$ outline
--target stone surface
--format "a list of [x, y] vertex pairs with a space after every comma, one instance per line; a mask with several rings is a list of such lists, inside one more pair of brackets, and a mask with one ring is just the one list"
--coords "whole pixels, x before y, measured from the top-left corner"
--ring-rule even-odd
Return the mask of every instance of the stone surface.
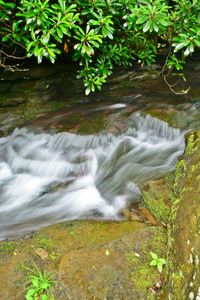
[[[165, 181], [149, 182], [149, 189], [145, 187], [143, 197], [145, 197], [143, 205], [137, 212], [125, 212], [124, 215], [128, 221], [120, 222], [103, 222], [87, 221], [67, 222], [46, 228], [21, 240], [0, 242], [0, 300], [24, 300], [24, 289], [26, 285], [26, 273], [23, 266], [31, 267], [35, 263], [42, 269], [52, 272], [58, 281], [53, 288], [54, 298], [58, 300], [78, 299], [95, 300], [128, 300], [159, 299], [158, 295], [151, 292], [159, 292], [162, 287], [159, 282], [165, 280], [166, 267], [162, 276], [158, 273], [157, 269], [149, 266], [151, 258], [148, 252], [153, 251], [160, 257], [167, 258], [168, 246], [173, 244], [169, 258], [169, 274], [167, 288], [159, 298], [163, 300], [168, 299], [168, 291], [173, 290], [172, 300], [186, 300], [191, 294], [197, 300], [200, 295], [199, 255], [200, 251], [199, 231], [200, 199], [199, 192], [200, 156], [200, 148], [199, 144], [200, 132], [195, 132], [197, 139], [187, 158], [186, 176], [180, 177], [179, 189], [175, 196], [175, 203], [179, 204], [174, 208], [170, 194], [174, 187], [174, 181], [169, 178]], [[101, 94], [92, 95], [87, 98], [82, 95], [82, 90], [79, 82], [73, 83], [69, 74], [68, 78], [63, 67], [59, 74], [63, 81], [60, 87], [60, 79], [53, 84], [56, 69], [45, 70], [41, 68], [34, 70], [32, 76], [33, 82], [23, 78], [24, 74], [7, 74], [0, 90], [9, 96], [12, 101], [13, 94], [9, 92], [11, 88], [18, 103], [19, 89], [26, 101], [15, 106], [6, 106], [9, 102], [8, 96], [2, 95], [2, 102], [7, 103], [1, 108], [0, 115], [1, 135], [5, 135], [18, 126], [26, 125], [33, 129], [39, 128], [50, 131], [68, 130], [81, 133], [96, 133], [103, 129], [109, 130], [116, 133], [122, 130], [126, 116], [134, 111], [141, 110], [159, 118], [167, 121], [172, 125], [186, 129], [199, 126], [198, 101], [200, 93], [199, 86], [199, 79], [196, 73], [189, 76], [192, 86], [193, 96], [186, 98], [172, 94], [164, 83], [161, 77], [155, 80], [159, 74], [159, 70], [141, 70], [140, 72], [122, 73], [109, 85], [105, 86]], [[114, 103], [126, 103], [127, 107], [123, 110], [109, 111], [104, 107]], [[38, 255], [38, 249], [42, 249], [44, 255]], [[172, 224], [170, 217], [175, 212]], [[41, 259], [48, 253], [48, 259]], [[120, 123], [119, 129], [114, 125]]]
[[[89, 300], [97, 299], [102, 300], [106, 299], [133, 300], [154, 299], [150, 290], [156, 283], [159, 278], [159, 274], [157, 270], [149, 265], [150, 259], [149, 250], [158, 253], [158, 255], [163, 256], [165, 252], [166, 240], [166, 231], [162, 228], [135, 221], [111, 222], [80, 221], [78, 222], [67, 222], [63, 224], [54, 225], [42, 230], [34, 235], [18, 241], [0, 243], [0, 300], [20, 300], [24, 299], [24, 286], [26, 282], [26, 271], [25, 267], [33, 268], [34, 264], [47, 271], [53, 272], [54, 276], [58, 274], [58, 281], [53, 290], [54, 296], [56, 300], [78, 299]], [[48, 259], [41, 260], [38, 256], [38, 247], [49, 253]]]
[[45, 250], [41, 248], [37, 248], [35, 251], [35, 252], [42, 260], [48, 258], [48, 254], [46, 250], [45, 252]]
[[200, 132], [198, 131], [193, 134], [188, 140], [188, 148], [180, 166], [177, 170], [176, 173], [177, 182], [175, 182], [175, 207], [176, 211], [173, 230], [174, 230], [174, 241], [172, 245], [172, 254], [173, 268], [171, 272], [172, 295], [173, 299], [182, 300], [186, 300], [191, 298], [191, 295], [194, 295], [193, 299], [197, 299], [200, 288], [200, 270], [199, 266], [200, 260], [200, 141], [199, 136]]
[[[122, 300], [125, 299], [129, 300], [136, 299], [145, 299], [151, 296], [150, 289], [157, 279], [157, 273], [152, 272], [153, 275], [150, 282], [139, 273], [140, 267], [140, 253], [143, 258], [145, 254], [144, 245], [148, 245], [151, 249], [151, 240], [154, 236], [153, 230], [141, 226], [141, 227], [129, 234], [125, 234], [122, 238], [112, 241], [106, 244], [77, 250], [70, 252], [62, 257], [59, 267], [59, 278], [66, 288], [68, 292], [69, 299], [75, 299], [79, 298], [84, 300], [93, 299], [118, 299]], [[131, 254], [135, 259], [135, 263], [138, 259], [138, 266], [130, 262], [126, 257]], [[136, 284], [131, 278], [133, 273], [138, 282]], [[143, 282], [143, 289], [140, 288], [140, 281]], [[139, 253], [139, 257], [134, 254]], [[145, 262], [144, 265], [148, 268]], [[146, 280], [146, 286], [144, 283]]]

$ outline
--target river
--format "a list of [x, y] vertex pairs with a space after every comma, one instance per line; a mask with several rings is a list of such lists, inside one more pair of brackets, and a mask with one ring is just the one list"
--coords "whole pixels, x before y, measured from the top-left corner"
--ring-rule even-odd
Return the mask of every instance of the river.
[[[0, 89], [2, 93], [0, 99], [1, 108], [0, 121], [1, 126], [0, 151], [0, 239], [21, 236], [48, 225], [68, 220], [81, 219], [112, 219], [117, 220], [121, 218], [121, 211], [140, 196], [140, 186], [149, 180], [157, 178], [174, 169], [178, 157], [183, 153], [185, 145], [185, 134], [191, 130], [199, 127], [200, 119], [199, 103], [200, 91], [198, 84], [200, 73], [194, 62], [187, 69], [188, 83], [192, 87], [188, 95], [176, 95], [170, 91], [160, 76], [159, 68], [123, 71], [117, 71], [101, 92], [85, 97], [82, 90], [80, 82], [75, 79], [75, 71], [73, 65], [66, 71], [63, 65], [35, 67], [29, 71], [2, 74]], [[180, 85], [179, 89], [185, 87]]]

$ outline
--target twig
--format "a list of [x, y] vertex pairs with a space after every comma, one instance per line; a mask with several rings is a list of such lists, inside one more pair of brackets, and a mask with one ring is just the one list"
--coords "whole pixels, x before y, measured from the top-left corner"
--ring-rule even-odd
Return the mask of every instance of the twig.
[[[190, 89], [190, 85], [186, 90], [179, 91], [181, 92], [176, 92], [174, 89], [180, 81], [181, 80], [181, 76], [179, 76], [179, 77], [176, 81], [176, 82], [172, 84], [168, 81], [167, 77], [170, 76], [174, 68], [170, 68], [170, 70], [167, 65], [168, 60], [172, 52], [171, 43], [170, 44], [169, 52], [166, 58], [165, 63], [162, 69], [162, 75], [165, 82], [169, 88], [174, 94], [179, 95], [183, 95], [187, 94]], [[171, 41], [171, 30], [170, 32], [170, 36], [169, 40]], [[168, 70], [167, 74], [165, 74], [166, 70]]]

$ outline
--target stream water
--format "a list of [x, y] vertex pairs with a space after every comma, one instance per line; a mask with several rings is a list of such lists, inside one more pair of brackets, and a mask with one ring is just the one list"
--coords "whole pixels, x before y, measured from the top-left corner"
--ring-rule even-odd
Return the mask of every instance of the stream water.
[[[4, 91], [4, 96], [13, 103], [14, 91], [21, 91], [22, 103], [14, 104], [8, 108], [2, 101], [1, 122], [3, 132], [0, 144], [0, 238], [3, 239], [28, 233], [41, 227], [67, 220], [91, 218], [112, 219], [119, 219], [121, 210], [140, 194], [139, 186], [148, 180], [157, 178], [174, 168], [178, 157], [183, 153], [185, 144], [184, 134], [189, 130], [199, 126], [199, 114], [198, 85], [194, 79], [193, 92], [187, 97], [171, 94], [159, 79], [154, 80], [143, 73], [143, 81], [133, 80], [133, 73], [119, 74], [102, 92], [89, 98], [83, 97], [80, 88], [76, 89], [76, 81], [72, 80], [75, 97], [71, 92], [71, 87], [65, 93], [66, 82], [62, 68], [56, 78], [54, 74], [47, 75], [48, 81], [48, 88], [44, 88], [47, 84], [40, 76], [35, 78], [26, 77], [18, 79], [14, 78], [12, 82], [3, 77]], [[15, 121], [9, 128], [5, 126], [5, 120], [9, 115], [16, 116]], [[30, 111], [26, 111], [27, 107], [37, 107], [33, 117]], [[83, 129], [79, 126], [86, 121], [88, 130], [83, 134]], [[31, 121], [27, 121], [27, 113], [30, 114]], [[5, 91], [5, 83], [11, 87]], [[101, 119], [99, 128], [94, 127]], [[59, 85], [55, 86], [55, 80], [59, 81]], [[21, 127], [16, 129], [12, 132], [13, 127]], [[62, 109], [57, 109], [62, 103]], [[166, 122], [160, 119], [168, 121], [171, 126]], [[17, 94], [17, 100], [21, 97]]]

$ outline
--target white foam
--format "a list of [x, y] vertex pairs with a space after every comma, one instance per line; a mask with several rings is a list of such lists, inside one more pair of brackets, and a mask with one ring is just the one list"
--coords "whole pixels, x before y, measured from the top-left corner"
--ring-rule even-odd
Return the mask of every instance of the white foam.
[[91, 218], [118, 219], [120, 210], [127, 205], [130, 200], [139, 195], [138, 183], [157, 177], [174, 168], [177, 159], [184, 151], [184, 134], [178, 129], [170, 128], [168, 124], [150, 116], [143, 117], [138, 114], [132, 114], [127, 122], [127, 130], [123, 133], [115, 135], [110, 133], [95, 135], [78, 135], [70, 133], [46, 134], [35, 134], [24, 128], [15, 130], [9, 137], [0, 139], [0, 239], [20, 233], [25, 233], [47, 225], [65, 220]]

